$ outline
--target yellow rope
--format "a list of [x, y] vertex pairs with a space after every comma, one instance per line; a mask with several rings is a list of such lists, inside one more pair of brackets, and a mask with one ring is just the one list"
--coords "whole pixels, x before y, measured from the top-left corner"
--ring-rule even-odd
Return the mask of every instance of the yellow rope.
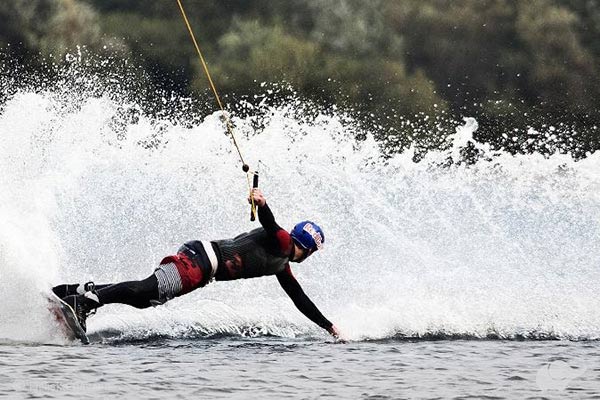
[[250, 182], [249, 170], [247, 165], [244, 161], [242, 154], [233, 131], [233, 127], [229, 115], [225, 111], [219, 95], [212, 79], [208, 68], [192, 29], [182, 4], [181, 0], [177, 0], [183, 19], [186, 25], [200, 61], [216, 99], [218, 105], [224, 116], [227, 131], [231, 137], [236, 148], [243, 166], [244, 172], [246, 172], [249, 191], [249, 196], [251, 200], [251, 208], [252, 212], [256, 217], [256, 207], [252, 193], [252, 186]]

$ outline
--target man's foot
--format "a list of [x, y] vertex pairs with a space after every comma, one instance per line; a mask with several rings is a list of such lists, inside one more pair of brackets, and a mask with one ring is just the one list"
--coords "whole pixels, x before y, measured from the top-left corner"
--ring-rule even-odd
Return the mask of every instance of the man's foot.
[[63, 301], [67, 303], [73, 310], [84, 332], [87, 330], [86, 323], [87, 317], [95, 311], [95, 309], [101, 306], [97, 295], [95, 292], [89, 291], [82, 295], [71, 295], [64, 298], [63, 297]]
[[92, 281], [82, 284], [64, 284], [53, 287], [52, 290], [59, 298], [64, 298], [68, 296], [81, 295], [89, 291], [95, 291], [95, 285]]

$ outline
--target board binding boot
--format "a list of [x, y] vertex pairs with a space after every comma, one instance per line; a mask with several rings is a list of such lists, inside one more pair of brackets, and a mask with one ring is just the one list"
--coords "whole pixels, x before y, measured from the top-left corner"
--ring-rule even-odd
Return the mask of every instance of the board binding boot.
[[95, 291], [89, 291], [82, 294], [77, 294], [68, 296], [62, 299], [67, 305], [71, 307], [80, 325], [85, 333], [87, 330], [86, 321], [89, 316], [94, 314], [96, 309], [101, 306], [101, 304]]
[[91, 281], [86, 283], [80, 284], [74, 283], [76, 284], [64, 284], [57, 286], [53, 287], [52, 290], [56, 296], [62, 299], [68, 296], [85, 294], [86, 292], [95, 290], [95, 283]]

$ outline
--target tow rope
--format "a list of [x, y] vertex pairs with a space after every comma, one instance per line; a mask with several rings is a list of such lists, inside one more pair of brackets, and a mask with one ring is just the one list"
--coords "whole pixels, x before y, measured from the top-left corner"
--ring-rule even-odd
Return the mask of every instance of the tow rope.
[[[256, 217], [256, 207], [251, 189], [258, 187], [258, 172], [256, 171], [252, 173], [249, 172], [250, 168], [245, 162], [235, 136], [232, 123], [228, 113], [226, 113], [215, 85], [212, 79], [208, 68], [192, 29], [183, 6], [181, 0], [177, 0], [178, 5], [196, 51], [199, 59], [219, 107], [225, 120], [226, 130], [231, 137], [239, 156], [242, 165], [242, 169], [246, 174], [250, 200], [251, 198], [251, 221], [254, 221]], [[250, 177], [251, 173], [253, 176], [253, 181], [251, 185]]]

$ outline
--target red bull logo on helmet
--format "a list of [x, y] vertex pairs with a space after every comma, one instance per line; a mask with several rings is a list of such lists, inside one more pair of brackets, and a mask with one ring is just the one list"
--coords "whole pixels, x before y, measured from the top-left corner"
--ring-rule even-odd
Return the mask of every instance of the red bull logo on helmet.
[[323, 246], [323, 239], [320, 233], [316, 231], [311, 223], [307, 223], [303, 226], [303, 230], [311, 235], [317, 247], [317, 250], [321, 250]]

